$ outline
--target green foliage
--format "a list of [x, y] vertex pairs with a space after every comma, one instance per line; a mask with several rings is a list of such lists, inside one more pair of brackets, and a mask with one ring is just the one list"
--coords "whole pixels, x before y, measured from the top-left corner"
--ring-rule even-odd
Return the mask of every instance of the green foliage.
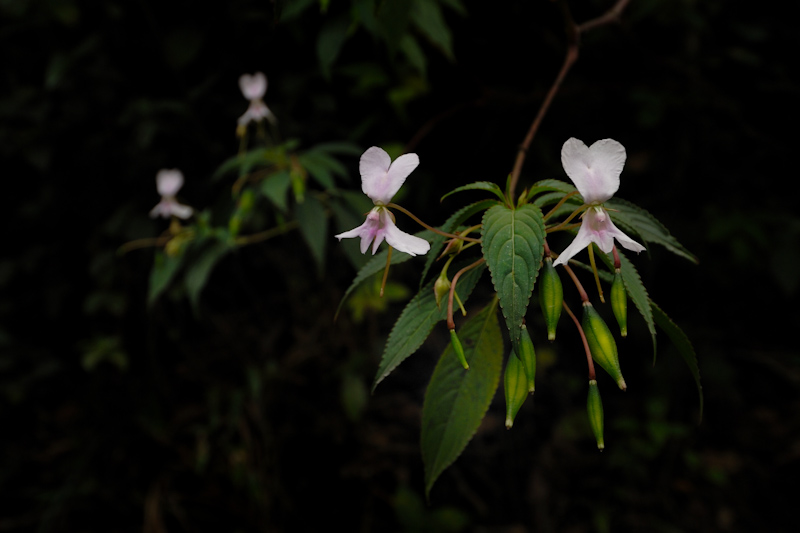
[[675, 254], [695, 263], [699, 260], [676, 240], [663, 225], [651, 213], [627, 201], [617, 198], [613, 198], [606, 203], [612, 218], [616, 222], [626, 231], [637, 234], [646, 242], [652, 242], [660, 244]]
[[425, 471], [425, 490], [428, 497], [433, 485], [440, 475], [462, 452], [476, 431], [490, 404], [499, 383], [503, 357], [503, 344], [497, 316], [497, 305], [496, 300], [467, 321], [458, 331], [465, 346], [465, 355], [471, 370], [464, 370], [449, 345], [443, 353], [433, 373], [427, 390], [423, 407], [421, 444]]
[[527, 204], [515, 210], [502, 206], [496, 206], [487, 210], [483, 218], [482, 239], [482, 247], [509, 331], [514, 351], [519, 349], [520, 331], [541, 262], [545, 232], [541, 212], [537, 207]]
[[[401, 363], [416, 351], [424, 342], [430, 334], [435, 324], [446, 318], [446, 306], [437, 307], [433, 287], [433, 282], [428, 282], [407, 305], [396, 322], [388, 338], [380, 364], [372, 387], [374, 391], [378, 384]], [[485, 265], [481, 265], [469, 271], [458, 280], [456, 291], [462, 302], [466, 302], [484, 270]]]

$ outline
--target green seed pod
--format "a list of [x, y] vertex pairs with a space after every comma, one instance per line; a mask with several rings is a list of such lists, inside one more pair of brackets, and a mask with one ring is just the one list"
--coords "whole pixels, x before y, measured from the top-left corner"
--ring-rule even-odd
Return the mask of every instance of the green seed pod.
[[603, 428], [604, 430], [604, 416], [602, 402], [596, 380], [589, 380], [589, 391], [587, 401], [587, 410], [590, 423], [597, 442], [598, 449], [603, 451], [604, 447]]
[[626, 385], [621, 372], [616, 344], [614, 339], [608, 327], [598, 313], [589, 302], [585, 301], [582, 325], [593, 358], [616, 382], [621, 390], [626, 390]]
[[506, 404], [506, 418], [505, 425], [508, 430], [512, 427], [516, 415], [519, 410], [528, 396], [528, 381], [523, 363], [517, 355], [512, 351], [508, 358], [504, 375], [504, 388]]
[[620, 271], [617, 268], [615, 274], [611, 288], [611, 306], [620, 328], [620, 333], [622, 337], [627, 337], [627, 294]]
[[466, 360], [464, 351], [462, 346], [460, 342], [454, 329], [451, 329], [450, 332], [451, 340], [451, 344], [459, 359], [459, 360], [466, 371], [469, 369], [469, 365]]
[[552, 258], [548, 257], [544, 259], [540, 275], [539, 284], [539, 298], [540, 304], [547, 326], [548, 336], [548, 340], [553, 341], [556, 335], [556, 327], [562, 310], [563, 294], [563, 290], [560, 278], [553, 264]]
[[433, 289], [437, 308], [441, 308], [441, 299], [448, 295], [451, 287], [451, 283], [446, 274], [446, 270], [443, 270], [442, 272], [435, 282]]
[[533, 344], [529, 333], [525, 324], [522, 327], [520, 341], [519, 345], [520, 349], [519, 358], [523, 364], [527, 380], [528, 392], [533, 393], [535, 389], [536, 357]]

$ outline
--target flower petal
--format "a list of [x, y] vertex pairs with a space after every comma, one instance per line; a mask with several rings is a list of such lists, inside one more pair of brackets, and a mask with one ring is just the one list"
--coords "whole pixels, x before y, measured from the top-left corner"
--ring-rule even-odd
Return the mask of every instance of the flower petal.
[[582, 223], [577, 235], [570, 245], [565, 249], [553, 263], [553, 266], [557, 266], [561, 264], [565, 264], [578, 253], [589, 245], [592, 241], [589, 231], [585, 230]]
[[187, 219], [191, 216], [193, 212], [193, 208], [189, 206], [177, 203], [178, 202], [172, 202], [171, 206], [170, 206], [172, 214], [178, 218]]
[[385, 227], [384, 232], [387, 243], [397, 250], [413, 256], [426, 254], [430, 248], [430, 243], [424, 239], [404, 232], [398, 228], [387, 213], [385, 221]]
[[162, 196], [170, 197], [175, 196], [182, 186], [184, 182], [184, 178], [180, 170], [174, 169], [162, 169], [157, 173], [156, 180], [158, 193]]
[[607, 211], [601, 207], [592, 207], [585, 212], [581, 226], [576, 237], [573, 241], [554, 262], [554, 266], [565, 263], [583, 249], [593, 242], [605, 253], [611, 253], [615, 238], [624, 248], [637, 252], [645, 251], [645, 247], [634, 241], [614, 225]]
[[582, 141], [571, 137], [563, 145], [561, 154], [562, 164], [565, 171], [583, 197], [586, 204], [603, 203], [612, 197], [619, 187], [619, 178], [626, 159], [626, 153], [624, 147], [618, 142], [612, 139], [605, 139], [595, 142], [591, 147], [587, 147]]
[[371, 198], [376, 205], [383, 205], [388, 204], [404, 182], [407, 177], [419, 164], [419, 157], [415, 154], [406, 154], [399, 157], [392, 163], [389, 155], [382, 149], [378, 147], [371, 147], [362, 154], [359, 167], [362, 180], [362, 191]]
[[267, 87], [267, 80], [265, 75], [261, 72], [256, 72], [254, 75], [244, 74], [239, 79], [240, 88], [245, 98], [249, 100], [261, 99], [265, 95]]
[[360, 249], [362, 254], [366, 252], [374, 238], [377, 244], [373, 246], [373, 255], [377, 249], [377, 247], [384, 238], [381, 226], [381, 219], [380, 215], [377, 211], [377, 209], [373, 209], [367, 216], [366, 220], [362, 225], [340, 234], [334, 236], [340, 240], [344, 238], [361, 238]]

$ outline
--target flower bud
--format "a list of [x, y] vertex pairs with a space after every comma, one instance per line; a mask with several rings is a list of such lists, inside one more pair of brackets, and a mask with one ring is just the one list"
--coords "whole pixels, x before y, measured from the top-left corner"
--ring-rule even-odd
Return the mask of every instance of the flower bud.
[[451, 287], [451, 283], [446, 274], [446, 270], [443, 270], [439, 277], [436, 280], [433, 287], [435, 299], [437, 306], [437, 308], [441, 308], [441, 299], [448, 295]]
[[540, 304], [547, 326], [548, 336], [548, 340], [553, 341], [556, 335], [556, 327], [561, 314], [563, 299], [563, 290], [560, 278], [553, 264], [552, 258], [548, 256], [544, 259], [539, 280], [539, 298]]
[[589, 419], [597, 444], [599, 450], [604, 450], [604, 444], [603, 432], [604, 426], [604, 416], [602, 402], [596, 380], [589, 380], [589, 391], [587, 401], [587, 410]]
[[469, 369], [469, 365], [466, 360], [465, 354], [462, 346], [460, 342], [454, 329], [451, 329], [450, 332], [451, 340], [451, 344], [459, 359], [459, 360], [466, 371]]
[[447, 245], [439, 257], [442, 258], [448, 255], [455, 255], [459, 253], [463, 247], [464, 240], [460, 239], [452, 238], [447, 241]]
[[504, 375], [504, 388], [506, 404], [506, 418], [505, 425], [508, 430], [513, 426], [514, 418], [528, 396], [528, 380], [523, 362], [512, 349], [512, 351], [508, 358]]
[[622, 337], [627, 337], [627, 293], [621, 276], [620, 269], [616, 269], [615, 275], [611, 287], [611, 306], [620, 328], [620, 333]]
[[533, 344], [529, 333], [525, 324], [522, 325], [519, 347], [519, 352], [518, 357], [522, 362], [527, 380], [528, 392], [533, 393], [535, 389], [536, 357]]
[[626, 390], [626, 385], [621, 372], [616, 344], [614, 339], [608, 327], [598, 313], [589, 302], [584, 302], [583, 306], [584, 310], [582, 325], [593, 358], [616, 382], [621, 390]]

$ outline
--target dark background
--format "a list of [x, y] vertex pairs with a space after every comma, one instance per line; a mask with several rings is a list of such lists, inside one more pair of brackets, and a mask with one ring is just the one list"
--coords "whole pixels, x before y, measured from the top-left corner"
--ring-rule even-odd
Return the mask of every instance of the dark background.
[[[158, 198], [153, 186], [157, 169], [178, 167], [188, 178], [180, 199], [199, 207], [228, 203], [231, 179], [211, 180], [217, 166], [236, 153], [235, 120], [247, 108], [236, 83], [242, 72], [265, 71], [270, 83], [265, 100], [279, 119], [281, 135], [309, 146], [326, 141], [407, 145], [423, 162], [406, 183], [403, 204], [436, 225], [477, 193], [436, 201], [453, 187], [480, 179], [504, 183], [520, 143], [562, 61], [565, 47], [562, 12], [549, 1], [464, 2], [465, 13], [441, 3], [454, 42], [452, 58], [411, 27], [428, 59], [424, 76], [397, 50], [390, 31], [373, 33], [352, 22], [365, 2], [332, 2], [325, 14], [316, 3], [239, 0], [225, 3], [50, 0], [0, 2], [0, 151], [5, 188], [0, 197], [3, 233], [0, 287], [0, 531], [320, 531], [336, 526], [345, 531], [731, 531], [790, 531], [800, 453], [800, 359], [795, 345], [800, 275], [800, 219], [794, 196], [797, 83], [795, 24], [779, 7], [720, 0], [633, 0], [618, 23], [585, 34], [580, 54], [531, 147], [520, 183], [564, 176], [557, 156], [564, 140], [614, 138], [628, 149], [619, 195], [653, 212], [700, 261], [696, 266], [655, 246], [634, 260], [652, 297], [685, 330], [697, 351], [706, 399], [702, 423], [692, 376], [663, 334], [655, 367], [645, 323], [632, 317], [630, 337], [619, 345], [629, 391], [605, 385], [606, 451], [598, 454], [586, 423], [584, 357], [567, 324], [554, 345], [536, 341], [540, 364], [536, 396], [524, 406], [512, 431], [505, 431], [502, 394], [460, 459], [442, 475], [425, 506], [419, 444], [420, 412], [427, 380], [446, 339], [443, 327], [364, 402], [389, 331], [404, 302], [390, 303], [385, 311], [369, 310], [360, 324], [347, 312], [334, 323], [331, 317], [356, 271], [332, 238], [321, 275], [296, 232], [236, 250], [218, 262], [195, 309], [179, 289], [146, 304], [153, 249], [116, 253], [130, 240], [160, 235], [167, 223], [146, 217]], [[320, 66], [317, 42], [333, 22], [352, 28], [327, 77]], [[568, 2], [577, 22], [596, 17], [611, 5], [601, 0]], [[414, 290], [422, 260], [392, 269], [392, 280]], [[337, 185], [358, 191], [357, 157], [340, 158], [354, 179]]]

